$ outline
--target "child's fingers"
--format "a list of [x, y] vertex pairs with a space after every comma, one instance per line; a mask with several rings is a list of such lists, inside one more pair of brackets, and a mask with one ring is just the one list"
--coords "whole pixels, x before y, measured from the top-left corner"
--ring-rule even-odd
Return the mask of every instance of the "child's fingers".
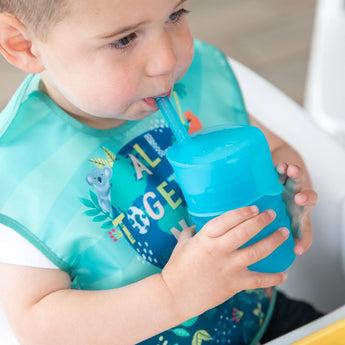
[[288, 177], [295, 179], [300, 178], [304, 175], [299, 167], [295, 165], [288, 165], [287, 169], [287, 173]]
[[195, 232], [195, 226], [190, 226], [192, 227], [185, 228], [180, 234], [178, 238], [178, 241], [183, 241], [188, 239], [194, 236]]
[[221, 241], [220, 248], [223, 248], [224, 252], [229, 252], [229, 253], [245, 244], [264, 228], [268, 225], [275, 219], [276, 215], [273, 210], [267, 210], [263, 212], [252, 218], [251, 218], [240, 224], [226, 233], [221, 237]]
[[306, 190], [304, 191], [299, 193], [295, 195], [294, 200], [297, 205], [302, 206], [307, 206], [307, 205], [311, 206], [315, 206], [317, 202], [318, 198], [318, 197], [317, 193], [313, 190]]
[[305, 253], [308, 249], [312, 243], [313, 233], [313, 228], [311, 222], [311, 220], [309, 216], [303, 218], [302, 223], [303, 223], [301, 228], [303, 229], [303, 234], [302, 232], [301, 237], [296, 240], [296, 245], [295, 243], [294, 251], [297, 255], [301, 255]]
[[255, 216], [259, 213], [257, 206], [249, 206], [227, 212], [209, 221], [203, 228], [200, 232], [204, 233], [211, 237], [215, 238], [221, 236], [228, 231], [234, 227], [251, 218]]
[[276, 170], [278, 174], [278, 179], [281, 184], [285, 185], [287, 177], [287, 171], [288, 165], [286, 163], [282, 162], [276, 166]]
[[247, 247], [241, 249], [237, 252], [241, 255], [237, 255], [235, 260], [238, 260], [239, 266], [244, 263], [248, 266], [257, 262], [262, 259], [266, 257], [270, 254], [277, 248], [289, 237], [290, 233], [287, 228], [280, 228], [272, 234], [261, 240]]
[[302, 240], [301, 246], [304, 248], [298, 249], [299, 255], [303, 254], [309, 247], [311, 243], [312, 239], [312, 225], [310, 219], [310, 214], [317, 202], [318, 196], [316, 192], [312, 190], [308, 190], [299, 193], [295, 195], [294, 200], [294, 209], [292, 221], [291, 225], [295, 238]]
[[245, 279], [244, 277], [244, 285], [249, 287], [246, 289], [268, 288], [270, 287], [279, 285], [286, 281], [288, 277], [288, 276], [286, 272], [274, 273], [262, 273], [248, 270], [244, 272]]
[[279, 178], [279, 182], [283, 184], [287, 190], [288, 190], [295, 193], [301, 190], [305, 182], [305, 178], [306, 178], [304, 171], [299, 168], [298, 166], [294, 165], [290, 165], [284, 162], [281, 162], [276, 166], [276, 170], [278, 173]]
[[305, 184], [305, 179], [306, 177], [304, 173], [296, 166], [289, 166], [287, 170], [287, 179], [285, 185], [285, 189], [293, 193], [297, 193], [302, 190], [302, 189]]

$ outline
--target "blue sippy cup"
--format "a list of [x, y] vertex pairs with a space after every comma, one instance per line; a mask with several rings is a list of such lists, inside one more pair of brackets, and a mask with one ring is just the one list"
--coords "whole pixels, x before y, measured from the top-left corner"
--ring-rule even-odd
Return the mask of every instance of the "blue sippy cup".
[[199, 131], [189, 136], [172, 105], [167, 97], [156, 99], [157, 104], [165, 117], [177, 140], [167, 152], [167, 158], [175, 171], [176, 177], [187, 203], [189, 212], [198, 232], [209, 220], [230, 210], [256, 204], [261, 212], [267, 209], [273, 209], [276, 213], [276, 219], [261, 231], [243, 246], [244, 247], [256, 242], [268, 236], [281, 227], [287, 227], [290, 231], [290, 235], [287, 240], [268, 256], [248, 268], [254, 271], [274, 273], [285, 271], [293, 262], [296, 256], [294, 252], [294, 242], [290, 227], [290, 220], [286, 212], [285, 204], [282, 199], [283, 186], [278, 182], [278, 175], [273, 164], [269, 147], [266, 138], [259, 128], [251, 126], [239, 126], [227, 125], [210, 127]]
[[[286, 212], [285, 204], [282, 199], [283, 186], [278, 180], [278, 175], [273, 164], [268, 144], [262, 131], [256, 127], [250, 126], [227, 126], [215, 126], [198, 131], [191, 136], [191, 140], [181, 145], [177, 142], [167, 151], [167, 157], [175, 172], [177, 179], [185, 197], [190, 215], [198, 231], [211, 219], [227, 211], [250, 205], [257, 205], [260, 211], [272, 208], [276, 213], [276, 219], [243, 246], [252, 244], [269, 235], [281, 227], [290, 228], [290, 220]], [[272, 253], [267, 257], [250, 266], [249, 269], [262, 272], [280, 272], [285, 270], [291, 265], [295, 258], [293, 237], [290, 230], [290, 237]]]

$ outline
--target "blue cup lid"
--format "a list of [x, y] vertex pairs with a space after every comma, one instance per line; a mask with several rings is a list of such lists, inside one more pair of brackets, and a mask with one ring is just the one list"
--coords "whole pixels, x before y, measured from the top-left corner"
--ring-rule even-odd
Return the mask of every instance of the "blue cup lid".
[[273, 195], [282, 193], [283, 187], [278, 180], [278, 175], [274, 167], [269, 147], [266, 138], [259, 128], [251, 126], [220, 125], [203, 129], [193, 134], [191, 141], [184, 145], [176, 143], [168, 150], [167, 157], [174, 170], [185, 197], [190, 214], [200, 216], [206, 216], [223, 212], [250, 204], [265, 195]]

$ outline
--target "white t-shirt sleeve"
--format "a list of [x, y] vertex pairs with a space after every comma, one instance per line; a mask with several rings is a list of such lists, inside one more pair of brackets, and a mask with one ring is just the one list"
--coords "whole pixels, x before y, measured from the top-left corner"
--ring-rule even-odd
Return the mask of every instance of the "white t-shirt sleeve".
[[0, 223], [0, 262], [10, 264], [40, 268], [60, 269], [54, 264], [35, 247], [31, 243], [21, 236], [15, 231], [8, 227]]

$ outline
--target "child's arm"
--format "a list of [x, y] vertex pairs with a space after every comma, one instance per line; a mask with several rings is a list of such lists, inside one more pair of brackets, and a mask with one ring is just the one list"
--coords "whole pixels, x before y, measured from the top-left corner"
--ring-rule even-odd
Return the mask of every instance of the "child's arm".
[[254, 118], [252, 116], [251, 124], [260, 128], [264, 133], [270, 146], [272, 157], [281, 181], [285, 187], [283, 196], [286, 203], [289, 214], [292, 219], [292, 229], [297, 239], [295, 249], [296, 254], [301, 255], [309, 248], [312, 242], [313, 232], [312, 226], [310, 218], [310, 214], [317, 201], [317, 194], [312, 188], [312, 184], [308, 172], [301, 156], [288, 144], [265, 127]]
[[161, 274], [157, 274], [122, 288], [104, 291], [83, 291], [70, 289], [70, 278], [66, 273], [59, 270], [40, 269], [6, 264], [0, 264], [0, 295], [12, 328], [23, 345], [60, 345], [77, 344], [89, 345], [134, 344], [179, 324], [223, 302], [241, 290], [272, 286], [282, 283], [287, 277], [284, 273], [269, 274], [249, 271], [246, 267], [268, 255], [286, 239], [287, 233], [282, 229], [257, 243], [242, 249], [237, 249], [273, 220], [275, 216], [266, 211], [258, 215], [257, 208], [246, 207], [238, 210], [231, 211], [207, 223], [201, 231], [194, 235], [194, 228], [184, 229], [170, 259]]

